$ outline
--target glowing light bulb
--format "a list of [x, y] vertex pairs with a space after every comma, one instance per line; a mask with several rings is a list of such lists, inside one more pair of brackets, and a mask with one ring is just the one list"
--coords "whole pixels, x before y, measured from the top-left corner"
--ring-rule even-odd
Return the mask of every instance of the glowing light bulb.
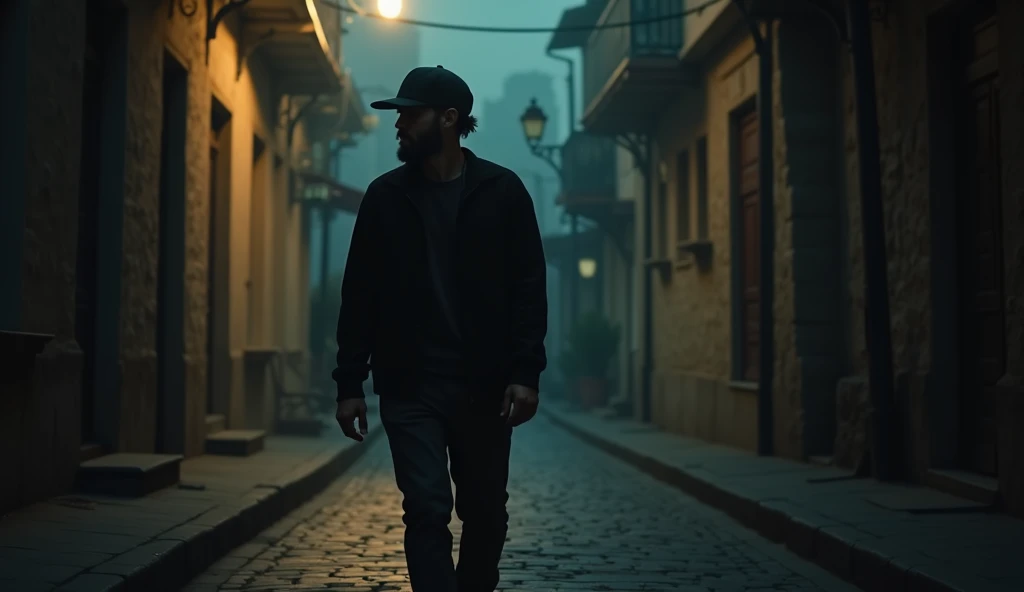
[[386, 18], [391, 19], [398, 17], [401, 13], [402, 9], [402, 0], [378, 0], [377, 4], [380, 15]]

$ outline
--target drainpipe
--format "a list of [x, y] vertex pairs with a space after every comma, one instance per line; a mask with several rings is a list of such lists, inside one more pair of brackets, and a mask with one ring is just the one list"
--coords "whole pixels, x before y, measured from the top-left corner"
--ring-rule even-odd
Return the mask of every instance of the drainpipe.
[[894, 394], [886, 252], [874, 66], [869, 8], [867, 1], [847, 1], [847, 8], [856, 102], [856, 118], [861, 197], [863, 245], [865, 258], [866, 292], [865, 327], [869, 353], [869, 389], [873, 410], [871, 459], [876, 479], [889, 480], [896, 478], [891, 441], [894, 409]]
[[567, 97], [568, 102], [569, 126], [569, 130], [570, 136], [576, 128], [575, 96], [574, 61], [570, 58], [558, 55], [549, 50], [547, 53], [548, 57], [561, 61], [567, 64], [568, 68], [568, 72], [566, 80], [568, 88]]
[[[643, 293], [644, 308], [642, 321], [643, 337], [643, 350], [641, 396], [641, 421], [650, 422], [652, 418], [653, 358], [653, 270], [644, 264]], [[646, 134], [644, 152], [647, 156], [643, 161], [643, 178], [644, 238], [643, 245], [644, 263], [653, 259], [653, 183], [652, 179], [654, 162], [652, 157], [653, 140], [650, 134]]]
[[759, 351], [759, 374], [757, 416], [758, 432], [758, 454], [768, 456], [774, 453], [774, 411], [773, 407], [774, 365], [774, 321], [773, 308], [774, 298], [775, 210], [774, 206], [773, 77], [773, 21], [768, 19], [762, 33], [760, 22], [746, 11], [741, 0], [733, 0], [750, 27], [759, 61], [759, 74], [757, 99], [759, 146], [760, 254]]
[[[567, 83], [568, 112], [569, 116], [568, 127], [570, 137], [575, 130], [576, 125], [575, 104], [575, 92], [574, 61], [570, 58], [558, 55], [549, 50], [547, 54], [550, 58], [564, 62], [568, 66]], [[573, 324], [577, 321], [579, 310], [579, 272], [572, 272], [570, 282], [570, 319]], [[571, 214], [571, 253], [573, 270], [579, 260], [579, 239], [578, 214]]]

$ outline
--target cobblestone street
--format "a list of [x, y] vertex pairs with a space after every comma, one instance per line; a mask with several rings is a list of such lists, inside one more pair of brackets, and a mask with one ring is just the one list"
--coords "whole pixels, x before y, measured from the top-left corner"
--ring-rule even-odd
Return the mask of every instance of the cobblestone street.
[[[514, 434], [509, 537], [503, 562], [501, 590], [545, 591], [549, 590], [696, 591], [820, 590], [843, 591], [856, 589], [749, 531], [717, 511], [579, 441], [540, 416]], [[400, 496], [395, 485], [386, 441], [380, 440], [346, 474], [319, 496], [221, 560], [185, 587], [190, 592], [229, 590], [297, 590], [338, 589], [367, 592], [409, 590], [403, 554]], [[457, 547], [459, 523], [452, 519]]]

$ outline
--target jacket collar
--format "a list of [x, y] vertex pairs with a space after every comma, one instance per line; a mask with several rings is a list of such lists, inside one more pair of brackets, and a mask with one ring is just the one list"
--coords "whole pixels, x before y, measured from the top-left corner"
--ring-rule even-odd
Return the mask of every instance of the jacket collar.
[[[467, 194], [472, 191], [481, 183], [501, 175], [503, 169], [490, 161], [480, 158], [468, 148], [461, 147], [466, 159], [466, 166], [465, 173], [466, 177], [465, 190]], [[409, 190], [417, 185], [421, 178], [419, 172], [411, 165], [406, 163], [394, 171], [394, 173], [385, 177], [386, 181], [405, 190]]]

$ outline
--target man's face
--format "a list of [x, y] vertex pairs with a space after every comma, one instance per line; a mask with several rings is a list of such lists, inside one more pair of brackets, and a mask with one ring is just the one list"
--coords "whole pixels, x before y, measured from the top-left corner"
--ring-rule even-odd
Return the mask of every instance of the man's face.
[[442, 127], [442, 115], [439, 111], [424, 107], [404, 108], [398, 111], [399, 116], [395, 126], [398, 131], [396, 136], [399, 141], [397, 156], [401, 162], [416, 164], [441, 151], [443, 146]]

